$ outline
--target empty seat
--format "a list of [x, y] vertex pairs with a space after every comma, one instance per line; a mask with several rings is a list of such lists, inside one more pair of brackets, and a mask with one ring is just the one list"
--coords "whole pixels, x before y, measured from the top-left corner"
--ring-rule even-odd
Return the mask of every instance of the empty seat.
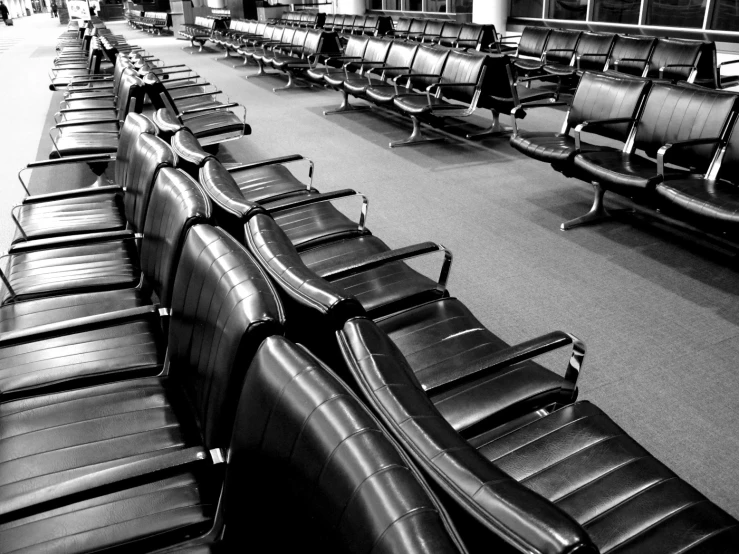
[[612, 50], [608, 65], [608, 69], [637, 76], [645, 76], [648, 66], [648, 61], [657, 40], [655, 37], [638, 37], [622, 35], [617, 35]]

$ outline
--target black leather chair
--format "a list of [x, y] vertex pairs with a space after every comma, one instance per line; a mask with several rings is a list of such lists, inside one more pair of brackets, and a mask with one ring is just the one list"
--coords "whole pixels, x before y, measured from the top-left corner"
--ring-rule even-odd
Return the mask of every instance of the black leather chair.
[[686, 81], [692, 83], [697, 75], [697, 68], [703, 46], [702, 42], [698, 41], [675, 40], [666, 38], [658, 38], [648, 62], [648, 68], [646, 76], [650, 78], [667, 79], [671, 81]]
[[[210, 207], [198, 184], [182, 172], [166, 167], [158, 171], [146, 212], [143, 238], [140, 243], [140, 256], [137, 247], [138, 238], [132, 231], [117, 231], [29, 241], [14, 245], [9, 252], [6, 270], [1, 274], [5, 284], [2, 305], [28, 300], [68, 294], [82, 294], [100, 291], [136, 288], [142, 284], [142, 268], [153, 264], [162, 275], [171, 275], [170, 271], [176, 264], [182, 237], [190, 225], [207, 219], [210, 215]], [[146, 143], [160, 140], [144, 134], [140, 139]], [[162, 304], [168, 305], [168, 298], [161, 297]]]
[[[739, 523], [655, 459], [592, 403], [582, 402], [541, 410], [502, 425], [485, 420], [484, 413], [474, 414], [475, 406], [459, 403], [452, 409], [446, 400], [430, 399], [412, 369], [412, 363], [374, 323], [362, 317], [350, 320], [338, 334], [346, 363], [369, 406], [426, 473], [456, 506], [457, 522], [467, 543], [520, 552], [586, 553], [630, 551], [658, 554], [679, 554], [695, 548], [705, 552], [731, 552], [739, 543]], [[490, 391], [481, 404], [498, 402], [506, 390]]]
[[406, 17], [399, 17], [394, 23], [394, 27], [391, 34], [397, 38], [405, 38], [410, 30], [413, 19]]
[[[362, 75], [352, 76], [343, 80], [342, 86], [345, 93], [360, 99], [366, 99], [369, 88], [388, 87], [395, 88], [388, 81], [408, 71], [411, 67], [419, 48], [416, 43], [394, 40], [390, 45], [384, 62], [373, 63], [363, 71]], [[368, 108], [357, 106], [350, 107], [348, 95], [344, 107], [343, 103], [341, 112]]]
[[[563, 224], [562, 229], [596, 222], [610, 216], [603, 205], [603, 195], [609, 190], [632, 199], [639, 204], [648, 204], [652, 202], [656, 185], [664, 179], [688, 175], [690, 168], [706, 168], [710, 163], [736, 109], [736, 95], [695, 86], [654, 83], [646, 100], [642, 114], [636, 119], [628, 118], [581, 124], [575, 132], [577, 136], [589, 126], [611, 125], [635, 122], [634, 130], [624, 144], [623, 149], [606, 148], [593, 152], [582, 152], [576, 155], [573, 161], [582, 178], [592, 183], [595, 189], [594, 202], [589, 214]], [[681, 168], [666, 167], [661, 174], [657, 162], [637, 154], [634, 150], [642, 150], [649, 156], [655, 157], [659, 149], [669, 143], [680, 149], [680, 159], [675, 161]]]
[[647, 64], [656, 43], [657, 38], [648, 36], [644, 37], [617, 35], [611, 53], [607, 69], [637, 76], [644, 76], [644, 73], [647, 69]]
[[[0, 404], [3, 431], [0, 446], [4, 464], [0, 482], [0, 552], [46, 549], [69, 552], [86, 552], [102, 549], [153, 551], [219, 528], [217, 506], [223, 483], [223, 463], [229, 445], [237, 405], [247, 367], [264, 338], [282, 331], [283, 311], [267, 279], [240, 245], [222, 231], [203, 224], [191, 228], [183, 252], [183, 267], [178, 276], [169, 331], [169, 372], [165, 376], [134, 379]], [[118, 354], [132, 358], [135, 354], [121, 345], [130, 335], [117, 328]]]
[[[407, 31], [402, 31], [399, 37], [408, 40], [413, 40], [419, 42], [422, 40], [426, 27], [430, 20], [426, 19], [420, 19], [412, 18]], [[396, 27], [396, 34], [398, 31], [398, 27]]]
[[[353, 317], [369, 314], [409, 359], [415, 375], [429, 394], [436, 398], [448, 398], [451, 407], [461, 403], [469, 406], [480, 402], [495, 391], [505, 390], [506, 394], [495, 406], [485, 405], [487, 419], [506, 420], [521, 412], [554, 403], [570, 403], [576, 395], [574, 369], [564, 379], [532, 361], [510, 366], [506, 363], [509, 349], [518, 353], [544, 348], [544, 353], [554, 347], [575, 343], [572, 367], [579, 367], [583, 355], [576, 340], [568, 335], [546, 336], [512, 348], [484, 327], [458, 299], [447, 297], [446, 284], [451, 258], [443, 247], [428, 242], [392, 251], [376, 237], [362, 237], [351, 244], [335, 243], [322, 248], [298, 253], [280, 227], [267, 214], [255, 214], [247, 221], [245, 230], [248, 247], [276, 283], [285, 300], [289, 319], [303, 323], [287, 331], [327, 360], [337, 360], [334, 333]], [[438, 283], [422, 276], [406, 265], [403, 260], [440, 251], [445, 252], [445, 261]]]
[[[119, 231], [128, 228], [136, 233], [143, 230], [147, 206], [152, 185], [160, 168], [174, 165], [175, 158], [171, 150], [159, 141], [139, 139], [142, 134], [155, 135], [158, 129], [150, 120], [139, 114], [129, 114], [122, 130], [114, 165], [114, 183], [103, 187], [89, 187], [49, 194], [27, 196], [22, 203], [10, 210], [17, 227], [14, 242], [98, 232]], [[63, 164], [48, 163], [46, 167], [56, 168]], [[94, 163], [107, 163], [107, 158]]]
[[139, 113], [142, 111], [145, 91], [143, 81], [135, 75], [131, 74], [126, 70], [122, 75], [114, 118], [85, 120], [83, 116], [80, 120], [70, 120], [59, 123], [50, 132], [54, 149], [48, 156], [53, 159], [69, 156], [91, 154], [114, 154], [118, 148], [119, 132], [129, 112]]
[[333, 74], [341, 75], [349, 71], [357, 71], [360, 67], [360, 63], [364, 58], [365, 50], [370, 42], [370, 38], [363, 35], [348, 37], [343, 53], [335, 57], [330, 57], [324, 60], [324, 66], [317, 66], [306, 71], [305, 75], [314, 82], [324, 84], [324, 75]]
[[[590, 133], [625, 142], [633, 127], [633, 123], [626, 123], [598, 126], [597, 121], [601, 120], [622, 119], [634, 120], [638, 114], [651, 83], [649, 80], [609, 73], [599, 73], [587, 71], [582, 76], [560, 132], [525, 131], [517, 128], [511, 138], [511, 145], [528, 156], [551, 164], [558, 170], [568, 173], [574, 157], [580, 150], [592, 151], [599, 150], [599, 146], [582, 142], [578, 145], [570, 132], [582, 123], [590, 127]], [[567, 104], [563, 102], [553, 103], [545, 102], [514, 108], [513, 118], [517, 117], [519, 111], [527, 111], [536, 108]]]
[[537, 61], [541, 61], [546, 45], [552, 30], [544, 27], [540, 27], [526, 26], [514, 48], [512, 43], [515, 39], [512, 35], [499, 41], [498, 53], [503, 53], [508, 54], [517, 60], [529, 60], [533, 63]]
[[586, 70], [597, 71], [604, 71], [615, 39], [615, 35], [608, 33], [602, 33], [584, 32], [581, 37], [574, 52], [574, 58], [570, 64], [556, 63], [548, 63], [543, 68], [545, 72], [563, 78], [579, 76]]
[[269, 61], [269, 66], [289, 76], [286, 86], [273, 88], [273, 92], [288, 90], [299, 87], [298, 80], [310, 82], [309, 71], [316, 68], [320, 60], [341, 55], [342, 49], [337, 34], [325, 32], [321, 29], [304, 30], [306, 35], [304, 40], [284, 54], [273, 56]]
[[572, 65], [579, 42], [583, 34], [581, 31], [558, 29], [553, 29], [549, 35], [540, 60], [518, 58], [518, 56], [512, 60], [516, 71], [517, 82], [528, 82], [533, 79], [543, 78], [547, 80], [558, 77], [547, 75], [544, 71], [544, 67], [548, 65], [555, 68]]
[[[239, 104], [230, 102], [224, 103], [214, 98], [218, 92], [196, 93], [192, 95], [174, 99], [156, 75], [150, 73], [144, 79], [147, 94], [156, 111], [165, 110], [172, 125], [187, 126], [203, 146], [215, 145], [251, 134], [251, 127], [245, 122], [246, 116], [246, 108]], [[230, 110], [238, 108], [244, 113], [240, 116]]]
[[[390, 142], [390, 147], [397, 147], [442, 140], [442, 137], [423, 137], [421, 131], [421, 121], [437, 127], [443, 125], [443, 117], [468, 117], [474, 113], [486, 80], [488, 58], [484, 53], [451, 51], [448, 55], [442, 72], [437, 82], [427, 86], [424, 94], [401, 94], [394, 99], [394, 107], [411, 118], [413, 123], [413, 131], [410, 137], [403, 141]], [[414, 79], [411, 73], [410, 81]]]
[[[483, 130], [467, 134], [467, 138], [476, 138], [507, 135], [515, 131], [517, 125], [516, 120], [526, 115], [525, 111], [517, 108], [539, 103], [545, 100], [554, 101], [557, 95], [556, 90], [546, 90], [532, 89], [516, 83], [514, 79], [511, 58], [505, 54], [488, 54], [486, 76], [478, 103], [478, 108], [487, 109], [491, 111], [493, 119], [491, 126]], [[511, 115], [512, 128], [505, 127], [500, 121], [500, 114]]]
[[[246, 375], [229, 453], [224, 502], [225, 535], [222, 544], [223, 550], [233, 551], [243, 547], [242, 523], [248, 521], [256, 533], [276, 551], [305, 550], [327, 552], [387, 552], [417, 554], [464, 552], [464, 547], [449, 522], [449, 517], [420, 476], [347, 386], [303, 349], [279, 336], [264, 341]], [[291, 528], [288, 534], [283, 527], [288, 520]]]

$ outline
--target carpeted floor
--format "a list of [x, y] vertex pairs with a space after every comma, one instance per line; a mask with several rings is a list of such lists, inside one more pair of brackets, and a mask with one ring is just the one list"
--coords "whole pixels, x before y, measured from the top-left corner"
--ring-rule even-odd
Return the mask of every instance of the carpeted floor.
[[[220, 52], [190, 54], [180, 49], [187, 44], [170, 37], [154, 37], [114, 24], [112, 28], [171, 64], [186, 63], [228, 95], [230, 100], [246, 105], [253, 136], [222, 146], [223, 161], [250, 161], [298, 152], [316, 161], [315, 186], [323, 191], [352, 187], [370, 197], [370, 228], [394, 247], [432, 239], [450, 248], [455, 256], [450, 288], [489, 328], [512, 344], [560, 328], [585, 340], [588, 353], [580, 383], [581, 397], [599, 405], [649, 450], [689, 482], [735, 516], [739, 516], [739, 376], [739, 276], [730, 257], [652, 223], [623, 220], [561, 233], [559, 223], [587, 212], [592, 198], [589, 185], [557, 174], [549, 166], [519, 155], [504, 138], [472, 142], [454, 137], [444, 143], [394, 150], [388, 149], [388, 141], [404, 138], [410, 133], [410, 121], [378, 111], [326, 117], [321, 112], [339, 106], [340, 94], [324, 89], [295, 90], [274, 94], [271, 88], [285, 84], [282, 76], [244, 80], [255, 68], [235, 68], [216, 58]], [[552, 107], [533, 111], [521, 125], [528, 129], [558, 129], [564, 113]], [[549, 367], [564, 369], [567, 356], [563, 353], [546, 358]], [[472, 122], [482, 125], [487, 115], [482, 113]]]

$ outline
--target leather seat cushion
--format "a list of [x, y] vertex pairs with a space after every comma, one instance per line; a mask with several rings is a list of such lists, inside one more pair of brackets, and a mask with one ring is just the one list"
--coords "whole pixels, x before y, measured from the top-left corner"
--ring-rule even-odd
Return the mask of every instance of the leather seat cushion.
[[[405, 94], [395, 98], [393, 102], [396, 107], [410, 114], [419, 115], [431, 112], [433, 108], [452, 106], [449, 102], [432, 96], [430, 99], [424, 94]], [[466, 108], [464, 105], [455, 105], [462, 109]], [[447, 110], [451, 116], [454, 112], [453, 110]]]
[[261, 203], [272, 197], [289, 195], [306, 192], [308, 188], [294, 176], [286, 166], [279, 164], [274, 164], [253, 169], [231, 172], [230, 174], [235, 180], [245, 199], [252, 202]]
[[[120, 197], [114, 194], [106, 193], [66, 199], [22, 205], [17, 212], [17, 216], [24, 232], [30, 240], [62, 235], [99, 231], [117, 230], [125, 228], [126, 222], [120, 204]], [[18, 229], [14, 242], [24, 237]]]
[[[324, 68], [325, 72], [322, 76], [323, 81], [329, 85], [338, 89], [341, 89], [348, 78], [344, 72], [344, 71], [329, 70], [329, 68]], [[364, 83], [367, 83], [366, 78]]]
[[85, 121], [92, 123], [105, 119], [116, 119], [117, 115], [117, 111], [114, 109], [96, 109], [88, 111], [64, 113], [62, 121], [66, 121], [70, 122]]
[[558, 64], [548, 64], [543, 67], [544, 71], [551, 74], [558, 75], [572, 75], [576, 73], [576, 67], [572, 66], [568, 64]]
[[105, 123], [96, 123], [95, 121], [100, 119], [96, 118], [93, 120], [85, 120], [83, 125], [77, 125], [62, 128], [62, 136], [66, 135], [85, 134], [93, 135], [112, 134], [117, 137], [119, 130], [118, 123], [111, 122]]
[[669, 211], [679, 213], [710, 227], [717, 227], [728, 232], [735, 233], [739, 224], [739, 187], [730, 182], [722, 180], [708, 180], [699, 178], [689, 179], [666, 180], [658, 185], [656, 191], [659, 203]]
[[306, 63], [305, 61], [293, 56], [287, 55], [277, 55], [272, 58], [270, 62], [273, 67], [279, 69], [283, 69], [292, 64], [299, 63]]
[[[65, 98], [67, 108], [72, 109], [104, 110], [115, 110], [115, 99], [103, 97], [94, 99], [89, 98], [85, 99], [74, 99], [74, 97]], [[115, 118], [115, 113], [111, 116]]]
[[[394, 262], [375, 269], [364, 271], [352, 276], [331, 280], [337, 285], [356, 298], [373, 318], [387, 311], [386, 307], [408, 299], [417, 298], [439, 297], [434, 281], [417, 272], [403, 262]], [[335, 268], [351, 265], [372, 255], [389, 251], [389, 247], [378, 237], [368, 235], [334, 242], [301, 252], [300, 256], [305, 265], [322, 277]]]
[[355, 96], [363, 96], [369, 87], [382, 86], [384, 82], [379, 79], [372, 79], [372, 86], [366, 77], [351, 77], [345, 80], [343, 84], [344, 89], [349, 93]]
[[[378, 104], [391, 104], [398, 94], [397, 94], [393, 85], [373, 85], [372, 87], [368, 87], [365, 93], [367, 98]], [[404, 90], [403, 88], [398, 90]]]
[[343, 70], [337, 70], [331, 67], [317, 67], [315, 68], [309, 69], [306, 73], [308, 77], [314, 80], [319, 82], [324, 80], [328, 77], [340, 79], [339, 84], [343, 83], [344, 77], [345, 79], [345, 74]]
[[109, 81], [106, 83], [100, 83], [96, 86], [84, 87], [69, 87], [69, 91], [65, 97], [65, 100], [70, 101], [82, 101], [81, 98], [94, 97], [108, 97], [114, 94], [113, 88]]
[[[511, 145], [518, 150], [535, 159], [549, 163], [562, 163], [571, 162], [575, 152], [575, 140], [570, 136], [559, 133], [519, 131], [517, 135], [511, 138]], [[583, 148], [589, 150], [602, 150], [602, 147], [588, 144], [583, 144]]]
[[[605, 149], [595, 152], [583, 152], [574, 157], [574, 165], [586, 172], [590, 178], [599, 182], [606, 188], [618, 190], [627, 194], [642, 193], [652, 188], [663, 179], [657, 174], [657, 166], [655, 162], [635, 154], [626, 154], [618, 150]], [[666, 168], [667, 175], [687, 175], [687, 172]]]
[[515, 58], [513, 62], [515, 66], [525, 71], [529, 71], [538, 70], [542, 68], [544, 64], [538, 59], [519, 58]]
[[142, 544], [136, 541], [174, 531], [193, 536], [205, 531], [212, 523], [214, 507], [208, 500], [208, 492], [191, 472], [182, 474], [87, 500], [19, 519], [10, 523], [0, 524], [0, 543], [5, 551], [44, 549], [51, 552], [88, 552], [120, 547], [130, 550], [141, 550]]
[[13, 303], [0, 307], [0, 333], [29, 328], [84, 317], [102, 314], [152, 304], [139, 289], [123, 289], [125, 290], [108, 291], [86, 294], [70, 295], [36, 299], [23, 302]]
[[[177, 101], [177, 107], [180, 112], [201, 108], [216, 108], [224, 105], [221, 102], [212, 100], [210, 97], [197, 98], [181, 99]], [[183, 122], [199, 114], [186, 114], [180, 117], [182, 117]]]
[[196, 117], [187, 118], [187, 126], [198, 139], [220, 135], [243, 133], [244, 125], [242, 121], [232, 112], [225, 110], [220, 110], [202, 114], [196, 114]]
[[116, 153], [118, 145], [118, 132], [65, 133], [56, 140], [56, 150], [50, 153], [50, 158], [88, 154], [107, 153]]
[[0, 396], [38, 394], [51, 387], [71, 388], [75, 381], [85, 378], [106, 376], [109, 381], [126, 377], [159, 374], [164, 357], [164, 349], [159, 347], [160, 336], [157, 318], [150, 317], [125, 323], [92, 329], [0, 348]]
[[[313, 244], [348, 236], [352, 236], [358, 233], [358, 222], [351, 220], [329, 202], [321, 202], [315, 204], [278, 212], [272, 214], [275, 221], [282, 229], [297, 249], [306, 248]], [[269, 209], [269, 204], [265, 204], [265, 208]]]
[[[140, 277], [138, 259], [132, 241], [122, 241], [40, 250], [16, 254], [11, 257], [6, 274], [16, 294], [15, 302], [31, 298], [66, 293], [76, 293], [134, 287], [138, 284]], [[7, 302], [9, 294], [5, 290], [3, 303]]]
[[524, 362], [475, 379], [462, 386], [455, 387], [446, 391], [433, 389], [451, 384], [475, 370], [484, 368], [486, 358], [510, 346], [483, 326], [464, 304], [454, 298], [445, 298], [390, 315], [375, 322], [387, 333], [403, 354], [420, 382], [446, 420], [457, 430], [463, 430], [510, 409], [531, 411], [562, 399], [563, 379], [534, 362]]
[[496, 430], [475, 437], [469, 441], [483, 456], [522, 484], [553, 502], [582, 524], [601, 552], [626, 552], [658, 554], [675, 554], [685, 552], [732, 552], [739, 543], [739, 523], [682, 480], [640, 446], [597, 407], [587, 402], [577, 402], [514, 430], [507, 429], [501, 437]]

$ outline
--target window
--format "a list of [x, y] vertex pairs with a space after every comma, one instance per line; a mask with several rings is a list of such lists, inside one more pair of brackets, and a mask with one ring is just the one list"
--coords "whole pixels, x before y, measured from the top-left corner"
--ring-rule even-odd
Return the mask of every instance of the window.
[[400, 10], [400, 0], [385, 0], [385, 9], [392, 10]]
[[649, 25], [685, 28], [702, 28], [703, 24], [707, 0], [648, 0], [646, 9], [647, 11], [646, 24]]
[[512, 0], [510, 15], [514, 17], [542, 18], [542, 0]]
[[367, 9], [374, 10], [381, 10], [383, 7], [383, 0], [367, 0]]
[[732, 0], [715, 0], [712, 19], [709, 25], [710, 29], [732, 31], [739, 31], [739, 2]]
[[549, 18], [554, 19], [579, 20], [585, 20], [587, 12], [587, 0], [550, 0], [549, 11]]
[[598, 22], [618, 23], [627, 24], [638, 24], [639, 18], [641, 0], [593, 0], [592, 15], [592, 20]]
[[452, 0], [452, 12], [457, 13], [471, 13], [473, 12], [472, 8], [473, 0]]
[[423, 4], [422, 0], [406, 0], [405, 5], [405, 9], [409, 11], [423, 11]]
[[433, 12], [446, 12], [446, 0], [426, 0], [426, 11]]

